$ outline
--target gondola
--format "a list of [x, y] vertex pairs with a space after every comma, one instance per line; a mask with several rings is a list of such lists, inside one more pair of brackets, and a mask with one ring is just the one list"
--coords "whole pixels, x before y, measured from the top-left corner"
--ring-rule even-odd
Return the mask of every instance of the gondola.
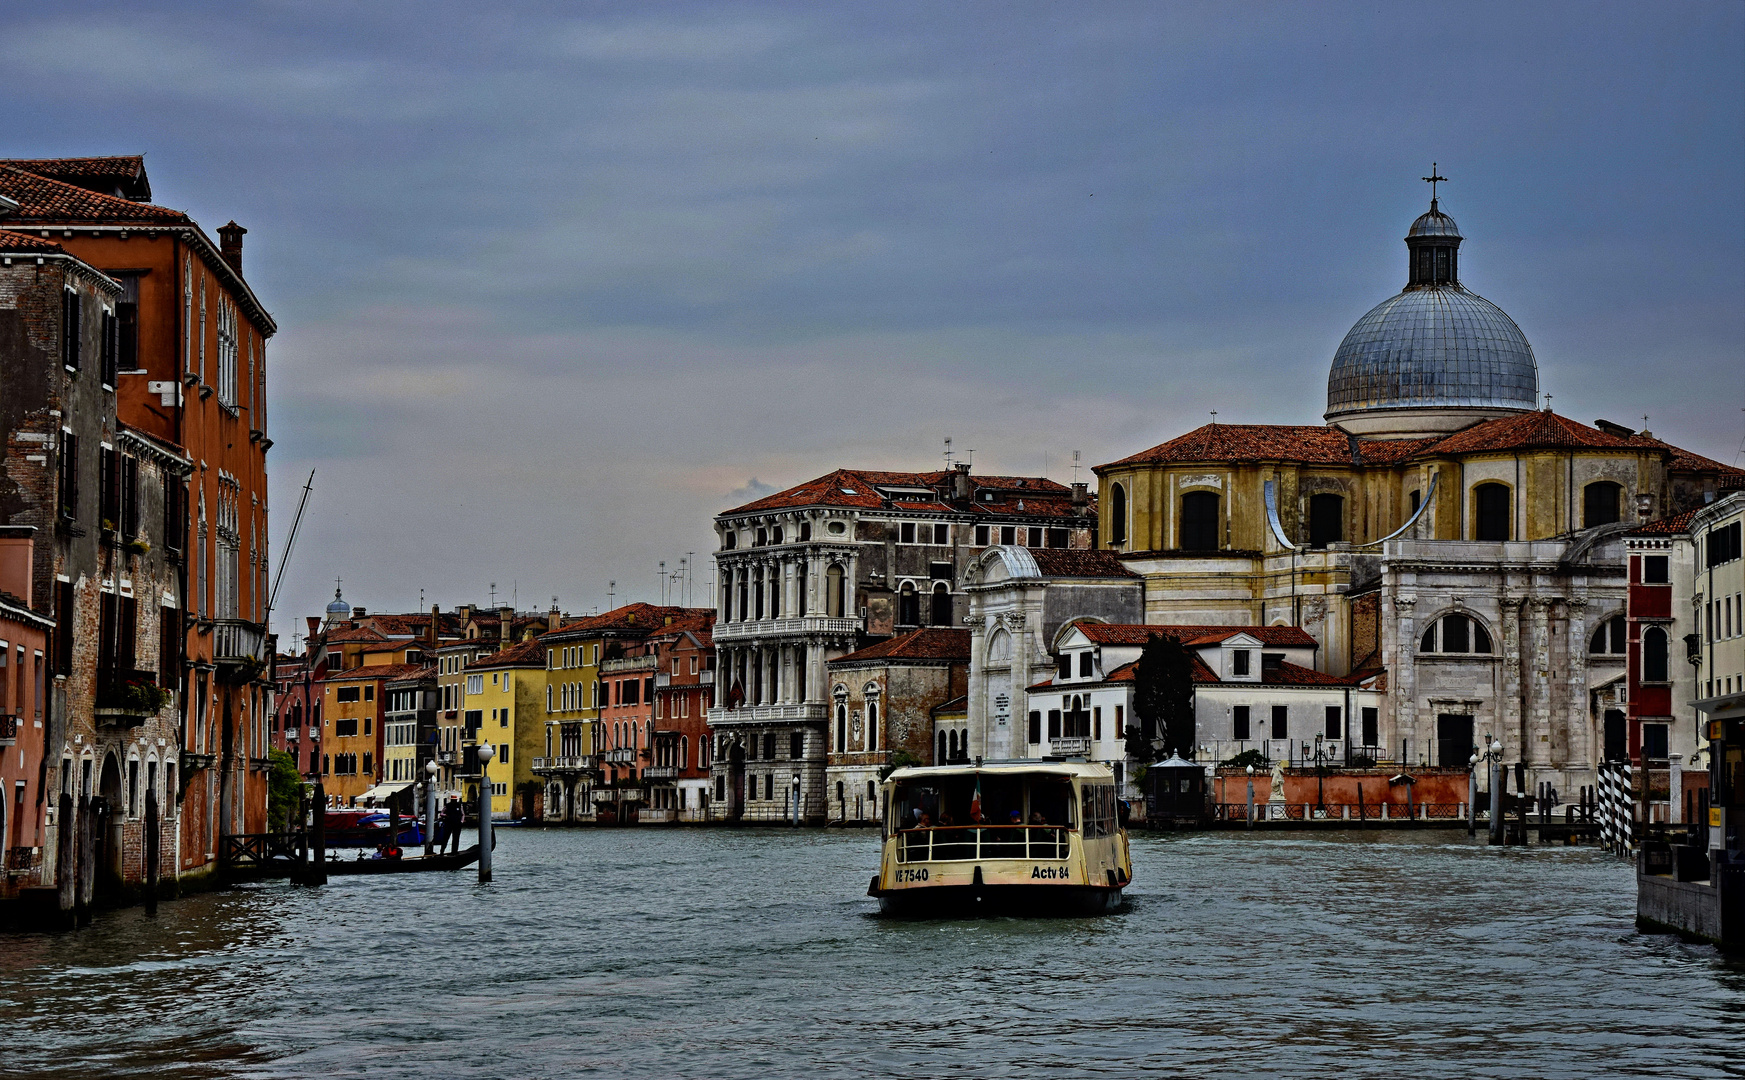
[[324, 864], [327, 876], [391, 874], [425, 872], [461, 869], [476, 862], [479, 857], [479, 848], [476, 844], [458, 852], [397, 859], [376, 858], [354, 859], [328, 859]]

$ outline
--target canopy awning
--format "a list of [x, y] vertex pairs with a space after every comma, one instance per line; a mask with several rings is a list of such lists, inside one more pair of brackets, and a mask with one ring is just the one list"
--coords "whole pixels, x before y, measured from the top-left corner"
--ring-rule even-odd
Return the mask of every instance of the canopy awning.
[[411, 782], [377, 784], [358, 797], [358, 802], [373, 801], [379, 802], [385, 801], [402, 791], [412, 786]]

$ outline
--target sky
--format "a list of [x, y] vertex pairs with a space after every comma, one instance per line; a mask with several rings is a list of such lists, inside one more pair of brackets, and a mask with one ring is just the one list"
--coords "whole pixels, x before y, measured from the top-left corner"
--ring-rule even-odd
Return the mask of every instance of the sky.
[[330, 600], [337, 575], [350, 602], [381, 611], [496, 601], [579, 613], [662, 596], [659, 563], [694, 562], [693, 603], [708, 603], [715, 513], [839, 467], [935, 469], [948, 436], [978, 471], [1071, 478], [1074, 450], [1086, 467], [1137, 452], [1206, 422], [1321, 423], [1329, 361], [1351, 323], [1405, 284], [1404, 230], [1426, 207], [1432, 161], [1443, 176], [1442, 208], [1461, 224], [1463, 284], [1507, 310], [1528, 336], [1557, 412], [1628, 423], [1720, 461], [1744, 464], [1745, 408], [1745, 4], [1718, 3], [1049, 3], [693, 4], [276, 2], [10, 5], [0, 19], [0, 57], [8, 71], [0, 155], [145, 154], [155, 199], [215, 228], [232, 217], [246, 227], [246, 274], [281, 328], [268, 347], [274, 566], [310, 470], [314, 487], [274, 615], [284, 635]]

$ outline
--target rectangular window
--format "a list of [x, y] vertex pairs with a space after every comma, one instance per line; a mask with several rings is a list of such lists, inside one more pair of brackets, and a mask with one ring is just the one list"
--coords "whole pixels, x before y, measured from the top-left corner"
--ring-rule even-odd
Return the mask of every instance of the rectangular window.
[[61, 433], [59, 455], [59, 502], [60, 512], [63, 517], [74, 520], [78, 519], [79, 497], [78, 436], [69, 430], [63, 429]]
[[1015, 544], [1015, 526], [1002, 526], [1000, 529], [1000, 544], [1009, 546]]
[[1044, 539], [1044, 530], [1039, 527], [1031, 527], [1027, 530], [1028, 534], [1027, 546], [1036, 547], [1042, 547]]
[[802, 758], [804, 754], [804, 737], [802, 732], [793, 732], [790, 736], [790, 758], [797, 760]]
[[1027, 739], [1029, 744], [1039, 744], [1041, 740], [1041, 712], [1032, 710], [1028, 714], [1028, 722]]
[[1644, 559], [1644, 582], [1652, 584], [1664, 584], [1669, 582], [1669, 560], [1667, 556], [1650, 555]]
[[360, 688], [356, 686], [349, 686], [336, 688], [335, 699], [338, 702], [358, 702], [360, 699]]
[[63, 291], [62, 332], [62, 357], [64, 365], [70, 370], [76, 371], [80, 366], [82, 352], [81, 345], [81, 305], [77, 291], [69, 289]]
[[774, 733], [766, 733], [763, 742], [763, 755], [765, 760], [776, 760], [776, 737]]
[[117, 366], [118, 326], [115, 314], [105, 309], [100, 316], [100, 380], [102, 385], [112, 389], [117, 383]]
[[1245, 650], [1235, 650], [1232, 655], [1232, 670], [1234, 675], [1241, 676], [1246, 676], [1250, 674], [1251, 651]]
[[334, 721], [334, 731], [335, 737], [355, 737], [358, 733], [358, 718], [341, 718]]
[[1668, 755], [1668, 725], [1656, 723], [1644, 723], [1641, 730], [1643, 757], [1649, 759], [1666, 759]]
[[1048, 710], [1048, 736], [1050, 740], [1061, 739], [1061, 710]]
[[900, 543], [913, 544], [916, 540], [916, 525], [912, 522], [905, 522], [900, 525]]
[[1362, 738], [1363, 745], [1370, 747], [1378, 746], [1379, 738], [1379, 710], [1374, 707], [1365, 707], [1361, 708]]
[[373, 776], [373, 752], [365, 752], [362, 756], [363, 760], [363, 764], [362, 768], [363, 774]]
[[950, 544], [949, 533], [949, 525], [944, 523], [937, 523], [933, 525], [933, 544], [937, 546], [946, 546]]
[[1342, 706], [1326, 706], [1325, 711], [1326, 726], [1325, 734], [1328, 739], [1338, 739], [1342, 737], [1343, 725]]
[[1049, 528], [1047, 532], [1047, 548], [1066, 549], [1069, 545], [1069, 534], [1067, 529], [1061, 528]]
[[1090, 678], [1093, 674], [1093, 656], [1092, 651], [1086, 650], [1078, 654], [1079, 666], [1078, 674], [1082, 678]]
[[1092, 710], [1093, 723], [1092, 738], [1099, 740], [1102, 738], [1101, 707], [1094, 707]]
[[1251, 738], [1250, 727], [1250, 706], [1242, 705], [1233, 707], [1233, 733], [1232, 738], [1236, 741], [1246, 741]]
[[990, 541], [990, 527], [986, 525], [976, 525], [974, 533], [974, 541], [976, 546], [981, 547], [985, 547], [989, 545]]
[[1058, 657], [1058, 668], [1059, 678], [1063, 680], [1072, 678], [1073, 667], [1072, 664], [1072, 655], [1064, 653]]
[[1272, 706], [1271, 738], [1278, 740], [1288, 739], [1288, 706]]

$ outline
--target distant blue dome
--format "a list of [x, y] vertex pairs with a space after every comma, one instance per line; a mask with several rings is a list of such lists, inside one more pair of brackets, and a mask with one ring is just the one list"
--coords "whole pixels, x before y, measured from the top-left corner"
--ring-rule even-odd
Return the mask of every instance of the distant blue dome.
[[326, 606], [326, 613], [330, 620], [348, 618], [351, 613], [351, 606], [342, 599], [340, 590], [336, 585], [335, 599]]

